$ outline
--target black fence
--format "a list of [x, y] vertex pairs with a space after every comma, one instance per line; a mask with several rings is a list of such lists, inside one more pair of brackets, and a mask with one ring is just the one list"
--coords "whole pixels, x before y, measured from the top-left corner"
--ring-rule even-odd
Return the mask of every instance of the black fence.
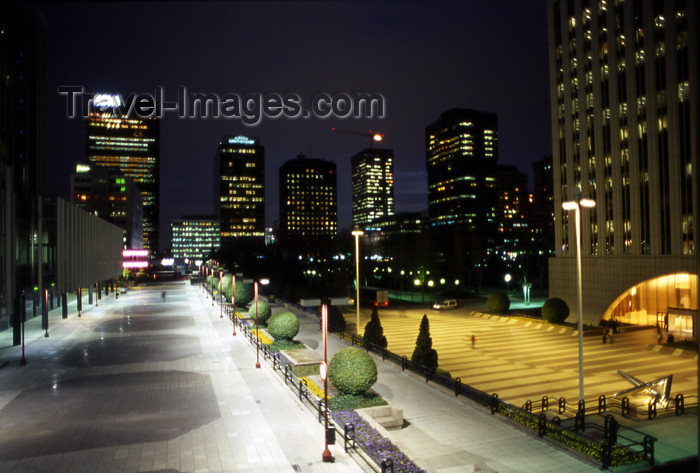
[[[499, 414], [537, 433], [538, 437], [547, 437], [570, 449], [582, 453], [599, 462], [603, 469], [640, 462], [654, 463], [654, 443], [656, 438], [632, 429], [624, 428], [621, 434], [619, 424], [609, 411], [616, 411], [621, 415], [629, 417], [634, 413], [644, 413], [651, 419], [662, 413], [682, 414], [688, 405], [682, 394], [675, 397], [672, 407], [661, 408], [656, 402], [650, 402], [647, 407], [630, 404], [629, 399], [610, 398], [600, 397], [597, 405], [591, 405], [587, 408], [585, 402], [567, 403], [565, 398], [553, 398], [545, 396], [536, 402], [527, 401], [522, 408], [501, 400], [496, 393], [490, 395], [461, 382], [461, 378], [452, 378], [433, 371], [425, 366], [414, 367], [406, 357], [393, 353], [382, 347], [371, 343], [365, 347], [361, 338], [354, 334], [341, 332], [337, 334], [340, 338], [380, 355], [384, 361], [388, 360], [400, 365], [402, 370], [410, 370], [424, 377], [427, 382], [435, 382], [451, 390], [457, 396], [464, 396], [490, 409], [492, 415]], [[697, 407], [697, 397], [693, 404]]]

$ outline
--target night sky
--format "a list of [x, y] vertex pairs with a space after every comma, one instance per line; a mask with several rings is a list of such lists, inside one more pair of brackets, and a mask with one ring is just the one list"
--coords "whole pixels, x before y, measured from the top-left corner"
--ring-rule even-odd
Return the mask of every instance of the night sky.
[[551, 153], [546, 6], [545, 0], [473, 0], [465, 2], [190, 2], [49, 4], [41, 6], [49, 27], [48, 78], [50, 195], [69, 197], [69, 176], [76, 163], [86, 160], [84, 120], [66, 118], [66, 98], [58, 94], [58, 86], [81, 85], [88, 92], [119, 93], [153, 93], [156, 86], [163, 86], [166, 100], [175, 100], [178, 86], [201, 93], [298, 93], [307, 101], [318, 92], [377, 92], [386, 98], [385, 119], [264, 119], [259, 126], [247, 126], [238, 119], [183, 119], [167, 112], [161, 123], [161, 248], [169, 247], [169, 221], [184, 215], [213, 213], [213, 158], [222, 134], [258, 136], [266, 152], [266, 227], [279, 219], [277, 183], [279, 166], [299, 153], [334, 161], [338, 168], [339, 225], [342, 230], [351, 226], [350, 157], [368, 145], [368, 139], [358, 135], [333, 133], [331, 127], [362, 133], [371, 129], [386, 134], [381, 147], [394, 149], [396, 211], [419, 211], [428, 208], [424, 128], [448, 109], [460, 107], [498, 113], [499, 164], [514, 164], [532, 176], [531, 163]]

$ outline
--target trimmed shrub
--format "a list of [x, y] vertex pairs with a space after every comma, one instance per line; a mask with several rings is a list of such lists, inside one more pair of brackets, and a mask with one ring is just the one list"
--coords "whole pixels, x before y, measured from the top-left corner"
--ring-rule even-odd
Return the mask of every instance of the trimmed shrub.
[[[235, 299], [236, 307], [240, 308], [244, 307], [254, 299], [253, 288], [251, 284], [242, 282], [243, 281], [237, 280], [235, 286]], [[227, 300], [231, 301], [233, 289], [232, 285], [230, 285], [224, 294]]]
[[507, 312], [510, 306], [510, 301], [508, 297], [505, 293], [500, 291], [497, 291], [490, 294], [487, 300], [487, 306], [490, 312], [496, 314], [502, 314]]
[[225, 275], [222, 279], [222, 293], [224, 294], [224, 298], [227, 302], [231, 302], [230, 293], [231, 295], [232, 276], [230, 275]]
[[297, 334], [299, 330], [299, 323], [295, 314], [288, 311], [283, 311], [272, 316], [268, 321], [267, 328], [269, 333], [277, 340], [292, 340]]
[[544, 319], [551, 323], [561, 323], [566, 320], [570, 313], [569, 307], [565, 301], [559, 298], [549, 298], [544, 304], [541, 309], [541, 314]]
[[213, 282], [213, 287], [214, 293], [218, 295], [219, 291], [219, 281], [220, 281], [218, 277], [214, 277]]
[[[266, 326], [268, 321], [271, 316], [271, 309], [268, 303], [259, 299], [257, 304], [258, 314], [258, 324], [261, 326]], [[256, 316], [255, 306], [255, 302], [253, 302], [250, 307], [248, 311], [248, 317], [254, 320]]]
[[375, 362], [369, 354], [358, 348], [352, 347], [348, 347], [337, 352], [330, 360], [328, 370], [328, 378], [341, 394], [358, 395], [365, 393], [377, 380], [377, 370]]
[[365, 326], [363, 338], [363, 346], [366, 348], [370, 347], [370, 343], [381, 347], [382, 348], [386, 348], [388, 344], [386, 336], [383, 335], [383, 330], [377, 308], [373, 308], [370, 321]]
[[347, 325], [345, 319], [340, 310], [337, 306], [329, 305], [328, 308], [328, 333], [333, 332], [337, 333], [345, 331]]
[[432, 348], [432, 339], [429, 330], [429, 323], [427, 315], [425, 314], [421, 321], [419, 332], [417, 339], [415, 348], [411, 358], [411, 361], [413, 368], [421, 371], [426, 367], [432, 373], [436, 372], [438, 365], [438, 354], [436, 350]]

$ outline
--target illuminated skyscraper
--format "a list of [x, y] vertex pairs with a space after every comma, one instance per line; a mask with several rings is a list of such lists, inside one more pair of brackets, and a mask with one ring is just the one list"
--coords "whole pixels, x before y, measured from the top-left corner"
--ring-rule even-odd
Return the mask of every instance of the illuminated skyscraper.
[[565, 299], [571, 308], [576, 306], [576, 234], [573, 211], [562, 210], [562, 203], [581, 197], [595, 200], [595, 209], [581, 209], [582, 282], [584, 295], [583, 320], [591, 325], [613, 317], [632, 324], [655, 325], [669, 314], [670, 329], [691, 333], [697, 318], [695, 223], [698, 219], [696, 177], [700, 147], [700, 97], [699, 2], [688, 0], [637, 0], [633, 1], [589, 0], [570, 1], [548, 0], [551, 114], [554, 143], [553, 158], [555, 245], [556, 257], [550, 260], [550, 295]]
[[222, 137], [215, 158], [215, 207], [220, 215], [221, 247], [226, 258], [238, 260], [261, 253], [264, 247], [265, 227], [265, 151], [256, 138], [240, 135]]
[[515, 260], [518, 254], [524, 254], [528, 246], [529, 232], [529, 217], [528, 213], [529, 207], [529, 196], [527, 186], [527, 174], [518, 170], [515, 165], [498, 165], [497, 170], [497, 188], [499, 203], [498, 230], [497, 246], [500, 250], [499, 256], [504, 260]]
[[71, 174], [71, 203], [120, 227], [123, 231], [123, 249], [143, 249], [143, 210], [141, 193], [132, 178], [126, 177], [117, 169], [79, 164], [76, 167], [76, 172]]
[[200, 260], [205, 260], [220, 248], [220, 224], [219, 219], [215, 217], [199, 216], [191, 216], [171, 221], [171, 248], [173, 258], [180, 259], [188, 259], [193, 261]]
[[377, 149], [367, 148], [352, 157], [352, 207], [353, 225], [357, 228], [367, 229], [371, 224], [383, 218], [394, 215], [394, 188], [393, 165], [393, 151], [384, 149]]
[[309, 159], [300, 154], [296, 159], [290, 160], [281, 166], [279, 173], [280, 215], [280, 239], [285, 246], [312, 248], [315, 243], [333, 240], [337, 235], [338, 228], [337, 217], [337, 176], [335, 163], [319, 159]]
[[116, 108], [109, 107], [101, 110], [91, 111], [87, 121], [87, 159], [90, 164], [117, 169], [125, 176], [132, 178], [141, 191], [143, 210], [143, 247], [152, 251], [157, 251], [159, 240], [160, 178], [159, 121], [155, 118], [150, 119], [132, 118], [119, 115]]
[[454, 226], [458, 225], [468, 229], [476, 229], [490, 241], [495, 237], [498, 202], [496, 182], [498, 151], [497, 118], [495, 114], [466, 109], [451, 109], [441, 115], [440, 119], [426, 127], [426, 152], [428, 179], [428, 205], [430, 225], [434, 227]]

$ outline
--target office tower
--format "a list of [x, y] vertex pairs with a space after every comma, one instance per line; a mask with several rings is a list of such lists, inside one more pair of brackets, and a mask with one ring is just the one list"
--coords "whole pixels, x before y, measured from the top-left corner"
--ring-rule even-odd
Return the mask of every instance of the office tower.
[[515, 261], [519, 255], [525, 254], [529, 247], [529, 196], [527, 186], [527, 173], [519, 171], [515, 165], [498, 165], [497, 170], [497, 191], [499, 203], [497, 251], [502, 260]]
[[554, 142], [553, 168], [556, 257], [550, 260], [550, 295], [564, 298], [577, 316], [576, 229], [573, 210], [562, 210], [562, 203], [583, 198], [595, 200], [595, 208], [581, 208], [582, 281], [584, 296], [583, 320], [593, 325], [612, 318], [632, 324], [655, 325], [668, 317], [671, 330], [694, 334], [697, 317], [697, 272], [695, 230], [698, 214], [694, 196], [700, 142], [698, 74], [700, 55], [698, 48], [698, 2], [686, 0], [638, 0], [634, 1], [590, 0], [571, 1], [549, 0], [548, 5], [552, 127]]
[[242, 135], [234, 136], [222, 136], [216, 155], [214, 171], [215, 207], [220, 219], [221, 249], [225, 258], [231, 262], [261, 255], [264, 248], [265, 216], [265, 151], [258, 139]]
[[338, 227], [337, 218], [337, 176], [335, 163], [319, 159], [312, 159], [299, 155], [296, 159], [290, 160], [283, 164], [279, 171], [280, 217], [280, 240], [285, 247], [304, 249], [313, 252], [315, 245], [332, 240], [337, 236]]
[[220, 247], [220, 222], [218, 218], [213, 216], [187, 216], [180, 219], [176, 219], [171, 222], [171, 247], [172, 257], [178, 260], [189, 260], [193, 265], [196, 260], [208, 260]]
[[352, 219], [354, 228], [367, 229], [376, 221], [394, 214], [394, 188], [393, 165], [393, 151], [384, 149], [377, 149], [367, 148], [352, 157]]
[[545, 158], [532, 164], [533, 170], [534, 182], [533, 201], [531, 207], [530, 230], [532, 235], [535, 239], [535, 249], [539, 255], [554, 255], [554, 204], [553, 179], [552, 156], [546, 156]]
[[[0, 5], [0, 113], [0, 331], [12, 327], [14, 346], [20, 343], [20, 321], [24, 303], [23, 293], [30, 300], [30, 296], [38, 294], [35, 287], [43, 291], [44, 281], [48, 279], [45, 254], [40, 250], [46, 241], [46, 229], [42, 217], [43, 205], [46, 194], [46, 128], [47, 124], [46, 91], [47, 26], [36, 5], [9, 2]], [[30, 309], [28, 317], [35, 313]]]
[[[115, 106], [102, 108], [96, 107], [91, 111], [87, 120], [86, 136], [87, 140], [87, 159], [90, 164], [119, 170], [124, 176], [133, 179], [141, 191], [143, 210], [143, 247], [154, 252], [158, 250], [159, 238], [160, 181], [159, 121], [155, 118], [145, 119], [121, 115]], [[95, 103], [112, 102], [95, 100]]]
[[131, 178], [125, 176], [118, 170], [111, 168], [78, 164], [75, 172], [71, 174], [71, 203], [120, 227], [123, 231], [123, 249], [143, 249], [143, 209], [141, 191]]
[[459, 226], [468, 230], [476, 230], [488, 241], [487, 246], [492, 249], [495, 236], [498, 201], [496, 189], [496, 170], [498, 155], [497, 118], [495, 114], [466, 109], [452, 109], [442, 114], [440, 118], [426, 128], [426, 152], [428, 179], [428, 208], [431, 227], [442, 227]]

